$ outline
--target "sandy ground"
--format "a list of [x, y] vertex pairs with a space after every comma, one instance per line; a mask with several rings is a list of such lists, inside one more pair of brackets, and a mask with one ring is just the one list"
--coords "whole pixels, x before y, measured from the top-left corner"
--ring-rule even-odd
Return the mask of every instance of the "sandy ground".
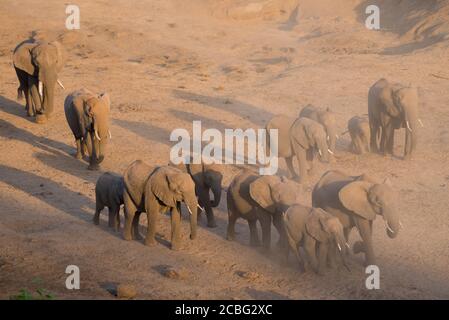
[[[449, 211], [449, 130], [448, 11], [449, 1], [372, 1], [350, 0], [338, 5], [333, 1], [260, 1], [261, 5], [246, 6], [248, 1], [216, 1], [134, 0], [98, 1], [78, 0], [81, 11], [81, 31], [68, 31], [64, 28], [65, 3], [57, 0], [41, 1], [19, 0], [0, 3], [0, 298], [7, 298], [23, 289], [45, 288], [61, 299], [113, 299], [111, 292], [118, 283], [133, 284], [137, 289], [139, 299], [306, 299], [449, 298]], [[367, 89], [382, 77], [418, 86], [421, 97], [421, 117], [426, 127], [421, 129], [418, 150], [413, 161], [405, 162], [398, 156], [386, 158], [371, 154], [358, 157], [348, 152], [349, 136], [343, 136], [338, 141], [336, 162], [320, 165], [304, 195], [304, 203], [310, 204], [310, 189], [326, 169], [339, 168], [352, 175], [367, 173], [379, 179], [389, 178], [398, 194], [397, 208], [405, 227], [395, 240], [387, 238], [380, 218], [375, 221], [374, 243], [381, 272], [381, 290], [365, 290], [365, 276], [361, 255], [350, 257], [351, 274], [343, 269], [333, 270], [322, 276], [298, 272], [292, 257], [287, 266], [281, 266], [275, 247], [269, 255], [249, 246], [248, 227], [244, 221], [238, 222], [236, 242], [225, 241], [227, 218], [225, 193], [216, 214], [219, 228], [209, 229], [201, 219], [198, 240], [188, 241], [188, 220], [183, 221], [184, 248], [177, 253], [168, 249], [169, 226], [167, 217], [160, 221], [159, 246], [148, 248], [138, 241], [127, 242], [108, 228], [105, 213], [99, 227], [93, 225], [95, 181], [101, 173], [86, 170], [87, 163], [73, 159], [74, 141], [64, 117], [63, 100], [70, 91], [83, 87], [99, 92], [108, 91], [112, 101], [111, 119], [113, 140], [102, 170], [120, 173], [136, 158], [152, 164], [167, 164], [170, 146], [169, 135], [174, 128], [191, 128], [193, 120], [201, 120], [204, 128], [260, 128], [275, 114], [295, 115], [307, 103], [331, 107], [336, 113], [339, 129], [343, 132], [350, 116], [367, 113]], [[47, 125], [39, 125], [27, 118], [22, 101], [16, 101], [17, 81], [11, 58], [14, 46], [32, 35], [38, 38], [59, 39], [68, 50], [68, 60], [60, 77], [67, 90], [57, 89], [55, 115]], [[364, 27], [365, 7], [375, 2], [385, 9], [381, 19], [382, 31], [370, 31]], [[73, 263], [81, 269], [81, 290], [68, 291], [65, 287], [65, 268]], [[162, 276], [167, 266], [186, 271], [186, 279], [172, 279]], [[224, 169], [226, 186], [239, 169], [230, 166]], [[395, 153], [399, 155], [403, 144], [402, 132]], [[146, 229], [146, 219], [141, 219], [141, 233]], [[350, 243], [358, 239], [357, 233], [353, 231]], [[281, 173], [285, 173], [285, 163], [281, 160]], [[242, 272], [250, 272], [251, 277], [241, 277]]]

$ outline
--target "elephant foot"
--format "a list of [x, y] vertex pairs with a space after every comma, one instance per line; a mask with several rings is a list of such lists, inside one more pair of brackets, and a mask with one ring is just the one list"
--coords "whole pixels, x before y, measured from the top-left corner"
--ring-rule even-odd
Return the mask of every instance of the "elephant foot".
[[217, 226], [216, 222], [214, 221], [216, 220], [210, 220], [212, 221], [208, 221], [207, 226], [207, 227], [212, 228], [216, 228]]
[[27, 111], [27, 116], [30, 117], [34, 117], [35, 115], [35, 113], [33, 112]]
[[195, 235], [190, 234], [192, 235], [190, 235], [190, 240], [195, 240], [197, 237], [196, 233]]
[[95, 225], [99, 225], [99, 218], [95, 218], [94, 217], [93, 222]]
[[74, 154], [74, 157], [79, 160], [80, 160], [84, 157], [83, 156], [82, 154], [77, 152], [77, 153]]
[[234, 241], [235, 239], [235, 235], [234, 234], [230, 234], [228, 233], [226, 237], [227, 240], [230, 241]]
[[144, 243], [145, 245], [146, 246], [151, 247], [156, 245], [156, 243], [155, 239], [152, 239], [150, 240], [147, 238]]
[[259, 247], [261, 246], [261, 242], [258, 240], [251, 240], [250, 242], [250, 246], [255, 247]]
[[134, 231], [133, 236], [134, 240], [139, 240], [137, 241], [143, 240], [143, 238], [138, 231], [137, 233], [135, 232]]
[[170, 249], [174, 251], [179, 251], [181, 247], [180, 244], [176, 243], [171, 243], [171, 245]]
[[39, 124], [43, 124], [47, 122], [47, 120], [48, 120], [46, 115], [42, 114], [37, 114], [35, 120], [35, 122]]
[[88, 169], [88, 170], [95, 171], [99, 170], [100, 166], [96, 163], [94, 164], [89, 164]]
[[129, 241], [133, 240], [132, 236], [130, 234], [124, 233], [124, 234], [123, 236], [124, 240]]

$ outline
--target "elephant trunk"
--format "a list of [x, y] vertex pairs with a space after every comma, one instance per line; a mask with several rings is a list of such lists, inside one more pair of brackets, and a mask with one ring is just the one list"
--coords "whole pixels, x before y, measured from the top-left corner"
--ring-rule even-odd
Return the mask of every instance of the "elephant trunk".
[[38, 81], [42, 82], [43, 87], [41, 100], [42, 102], [42, 108], [44, 113], [48, 116], [53, 112], [54, 106], [54, 95], [55, 87], [57, 79], [57, 73], [50, 71], [40, 70], [38, 77]]
[[332, 127], [328, 127], [327, 130], [328, 141], [328, 145], [329, 149], [333, 152], [335, 152], [336, 147], [337, 135], [336, 129]]
[[95, 155], [95, 159], [97, 163], [101, 163], [104, 159], [106, 151], [107, 143], [109, 136], [109, 128], [107, 116], [100, 117], [96, 116], [93, 120], [93, 132], [92, 134], [94, 139], [93, 148], [93, 155]]
[[213, 201], [211, 201], [211, 205], [212, 207], [216, 207], [219, 205], [221, 198], [222, 189], [221, 182], [215, 182], [211, 187], [212, 192], [214, 197]]
[[193, 240], [196, 238], [197, 234], [197, 214], [198, 202], [194, 193], [193, 195], [188, 197], [184, 199], [185, 204], [190, 214], [190, 224], [191, 230], [190, 239]]
[[347, 258], [346, 260], [347, 254], [348, 245], [345, 238], [343, 234], [339, 234], [335, 236], [335, 241], [339, 252], [342, 259], [342, 262], [345, 267], [349, 272], [350, 270], [350, 269], [347, 264]]
[[417, 139], [418, 121], [418, 116], [412, 112], [407, 113], [406, 111], [405, 119], [406, 123], [405, 124], [405, 129], [406, 131], [405, 136], [404, 157], [405, 159], [409, 159], [411, 158], [412, 154], [416, 148]]
[[385, 225], [387, 234], [389, 238], [394, 238], [398, 235], [401, 225], [400, 221], [396, 214], [390, 209], [384, 209], [383, 212], [383, 217], [385, 221]]
[[321, 141], [317, 142], [318, 154], [319, 152], [320, 160], [323, 162], [328, 162], [329, 160], [330, 153], [328, 149], [328, 146], [326, 140]]

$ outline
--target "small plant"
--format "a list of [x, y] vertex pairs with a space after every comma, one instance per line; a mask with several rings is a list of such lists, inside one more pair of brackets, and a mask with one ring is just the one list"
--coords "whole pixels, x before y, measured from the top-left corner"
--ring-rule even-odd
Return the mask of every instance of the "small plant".
[[[10, 300], [52, 300], [56, 297], [53, 294], [42, 288], [37, 288], [39, 289], [36, 289], [34, 294], [27, 289], [22, 289], [20, 290], [18, 295], [16, 295], [10, 296]], [[36, 278], [32, 280], [32, 284], [40, 285], [42, 284], [42, 280], [40, 278]]]

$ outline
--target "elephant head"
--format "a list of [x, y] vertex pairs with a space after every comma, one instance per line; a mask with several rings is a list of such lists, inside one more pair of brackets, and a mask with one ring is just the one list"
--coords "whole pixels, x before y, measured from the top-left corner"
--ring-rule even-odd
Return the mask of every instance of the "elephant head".
[[306, 221], [306, 230], [310, 236], [312, 236], [316, 241], [323, 242], [334, 241], [341, 255], [343, 262], [345, 266], [349, 270], [346, 263], [346, 251], [349, 246], [345, 240], [344, 231], [343, 227], [338, 217], [335, 217], [330, 214], [319, 208], [313, 208]]
[[38, 83], [38, 87], [39, 97], [33, 96], [33, 100], [40, 99], [40, 104], [47, 115], [53, 111], [54, 101], [54, 91], [56, 82], [62, 87], [63, 87], [61, 83], [58, 79], [58, 74], [61, 70], [64, 64], [63, 49], [60, 43], [56, 41], [52, 42], [32, 43], [25, 43], [16, 48], [13, 58], [15, 67], [24, 71], [32, 76], [37, 77]]
[[405, 139], [404, 154], [405, 159], [409, 158], [415, 149], [417, 141], [417, 131], [420, 120], [418, 114], [418, 105], [419, 101], [417, 89], [410, 87], [405, 87], [398, 84], [384, 87], [380, 95], [380, 99], [383, 103], [385, 107], [385, 111], [391, 118], [392, 116], [395, 128], [406, 127]]
[[299, 143], [303, 148], [307, 150], [311, 148], [317, 150], [321, 161], [329, 162], [329, 155], [333, 152], [328, 148], [327, 139], [327, 135], [325, 131], [323, 126], [319, 123], [313, 120], [306, 118], [298, 118], [295, 122], [291, 131], [292, 136], [291, 137], [293, 143]]
[[340, 190], [338, 196], [343, 206], [357, 215], [368, 220], [374, 220], [377, 214], [382, 216], [385, 222], [387, 235], [391, 238], [396, 238], [401, 227], [401, 223], [394, 207], [395, 207], [394, 194], [391, 188], [385, 183], [380, 184], [367, 181], [355, 181], [348, 184]]
[[188, 170], [196, 184], [200, 185], [204, 185], [206, 188], [210, 188], [213, 194], [214, 198], [211, 202], [211, 207], [216, 207], [220, 204], [222, 189], [222, 183], [223, 175], [219, 167], [219, 165], [215, 164], [188, 164]]
[[83, 101], [83, 112], [80, 116], [79, 124], [80, 123], [82, 132], [84, 132], [84, 137], [85, 141], [91, 137], [90, 143], [91, 147], [89, 151], [91, 158], [91, 167], [94, 167], [103, 161], [106, 149], [107, 141], [111, 136], [109, 128], [109, 122], [110, 100], [108, 94], [104, 93], [97, 96], [95, 95], [90, 95]]
[[301, 191], [301, 185], [284, 177], [281, 178], [276, 176], [263, 176], [258, 178], [249, 185], [249, 192], [252, 199], [260, 206], [272, 214], [285, 212], [292, 205], [299, 203], [299, 195]]
[[145, 192], [151, 192], [155, 195], [157, 199], [167, 207], [177, 207], [180, 202], [184, 202], [191, 216], [190, 218], [191, 232], [190, 238], [195, 240], [197, 232], [197, 212], [196, 208], [199, 206], [197, 200], [195, 192], [195, 186], [194, 182], [189, 174], [181, 171], [181, 170], [172, 166], [165, 166], [157, 169], [151, 176], [147, 185], [148, 190]]

